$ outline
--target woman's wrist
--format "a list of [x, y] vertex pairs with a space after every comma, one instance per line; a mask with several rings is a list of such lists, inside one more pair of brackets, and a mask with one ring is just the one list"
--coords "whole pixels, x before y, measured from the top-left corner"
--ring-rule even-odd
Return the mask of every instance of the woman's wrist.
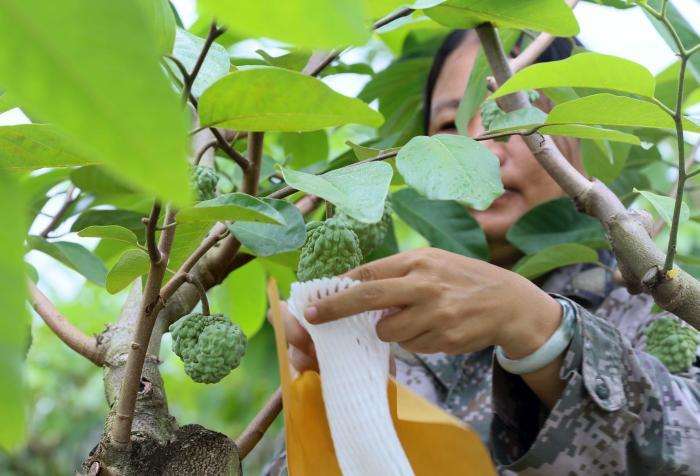
[[517, 309], [502, 325], [496, 344], [501, 347], [506, 356], [511, 359], [519, 359], [531, 354], [541, 347], [552, 335], [560, 325], [563, 315], [562, 306], [553, 298], [539, 288], [535, 288], [536, 292], [531, 293], [528, 298], [517, 303]]

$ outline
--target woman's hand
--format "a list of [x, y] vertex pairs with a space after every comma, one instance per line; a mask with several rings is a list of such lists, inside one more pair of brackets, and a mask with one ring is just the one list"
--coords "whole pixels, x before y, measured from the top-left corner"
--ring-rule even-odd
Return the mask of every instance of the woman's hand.
[[[516, 359], [531, 353], [547, 341], [559, 325], [562, 313], [560, 305], [550, 296], [526, 279], [508, 270], [480, 261], [438, 249], [427, 248], [402, 253], [361, 266], [345, 274], [350, 278], [362, 281], [359, 285], [310, 305], [305, 311], [306, 318], [313, 323], [323, 323], [368, 310], [394, 308], [394, 312], [385, 315], [376, 325], [378, 337], [383, 341], [396, 342], [409, 351], [424, 353], [443, 352], [453, 354], [477, 351], [492, 345], [500, 345], [508, 357]], [[287, 330], [291, 340], [297, 332]], [[305, 340], [298, 345], [308, 346]]]

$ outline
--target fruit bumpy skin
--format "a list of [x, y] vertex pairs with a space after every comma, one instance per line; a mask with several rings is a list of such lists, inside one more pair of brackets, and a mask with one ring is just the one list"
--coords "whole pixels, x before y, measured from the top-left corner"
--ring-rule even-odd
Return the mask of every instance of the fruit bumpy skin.
[[209, 200], [215, 198], [216, 194], [216, 187], [219, 179], [214, 168], [203, 166], [198, 166], [193, 167], [192, 178], [192, 185], [195, 197], [197, 201]]
[[696, 359], [698, 346], [700, 342], [700, 333], [689, 326], [682, 325], [678, 319], [671, 317], [665, 317], [652, 322], [645, 331], [646, 339], [645, 351], [659, 359], [670, 371], [674, 373], [687, 371]]
[[351, 229], [335, 218], [332, 218], [323, 222], [312, 222], [307, 225], [307, 235], [305, 243], [301, 251], [297, 275], [299, 281], [306, 281], [318, 278], [336, 276], [344, 273], [360, 265], [362, 260], [362, 254], [358, 237]]
[[390, 202], [386, 200], [383, 215], [379, 222], [369, 224], [361, 222], [341, 212], [334, 217], [352, 230], [358, 237], [362, 254], [365, 258], [376, 248], [383, 242], [390, 225], [392, 209]]
[[216, 383], [226, 376], [239, 365], [247, 347], [247, 338], [240, 328], [221, 314], [209, 315], [204, 315], [200, 313], [191, 313], [170, 326], [173, 352], [181, 358], [185, 365], [185, 372], [195, 381], [201, 383]]

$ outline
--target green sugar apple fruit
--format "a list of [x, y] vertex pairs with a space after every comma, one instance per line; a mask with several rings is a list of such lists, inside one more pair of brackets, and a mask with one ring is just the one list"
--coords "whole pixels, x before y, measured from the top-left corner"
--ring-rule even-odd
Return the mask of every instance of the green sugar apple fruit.
[[183, 360], [186, 373], [196, 382], [205, 383], [216, 383], [226, 376], [239, 365], [247, 347], [247, 338], [239, 327], [221, 314], [209, 315], [204, 315], [200, 313], [191, 313], [170, 326], [173, 352]]
[[352, 230], [358, 237], [362, 254], [365, 258], [383, 242], [390, 225], [392, 209], [390, 202], [386, 200], [384, 210], [381, 220], [375, 223], [369, 224], [361, 222], [341, 212], [334, 217]]
[[362, 253], [357, 235], [347, 226], [334, 217], [323, 222], [312, 222], [307, 225], [307, 237], [300, 256], [297, 274], [299, 281], [306, 281], [318, 278], [336, 276], [344, 273], [360, 265], [362, 260]]
[[216, 197], [216, 187], [219, 179], [215, 170], [211, 167], [201, 166], [193, 166], [192, 179], [192, 185], [196, 201], [210, 200]]
[[654, 321], [645, 329], [646, 341], [645, 351], [656, 357], [672, 372], [676, 373], [688, 370], [696, 358], [698, 345], [700, 345], [700, 333], [689, 326], [682, 325], [679, 320], [673, 317], [666, 317]]

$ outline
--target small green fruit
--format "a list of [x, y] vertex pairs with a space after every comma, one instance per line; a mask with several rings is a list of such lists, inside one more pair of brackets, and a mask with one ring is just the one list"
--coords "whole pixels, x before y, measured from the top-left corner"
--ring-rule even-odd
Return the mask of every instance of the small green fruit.
[[378, 222], [370, 224], [361, 222], [341, 212], [334, 217], [342, 223], [350, 228], [358, 237], [363, 257], [365, 258], [382, 243], [390, 226], [392, 209], [390, 202], [386, 200], [384, 210], [382, 217]]
[[679, 320], [673, 317], [666, 317], [654, 321], [645, 329], [646, 341], [645, 351], [659, 359], [671, 372], [675, 373], [687, 371], [696, 359], [698, 347], [700, 343], [700, 333], [689, 326], [681, 324]]
[[209, 200], [215, 198], [216, 194], [216, 188], [219, 178], [214, 169], [210, 167], [202, 166], [198, 166], [193, 167], [192, 180], [192, 185], [195, 197], [197, 201]]
[[312, 222], [307, 225], [307, 237], [300, 254], [297, 276], [300, 281], [306, 281], [318, 278], [336, 276], [344, 273], [360, 265], [362, 260], [362, 253], [357, 235], [351, 229], [335, 218], [332, 218], [323, 222]]

